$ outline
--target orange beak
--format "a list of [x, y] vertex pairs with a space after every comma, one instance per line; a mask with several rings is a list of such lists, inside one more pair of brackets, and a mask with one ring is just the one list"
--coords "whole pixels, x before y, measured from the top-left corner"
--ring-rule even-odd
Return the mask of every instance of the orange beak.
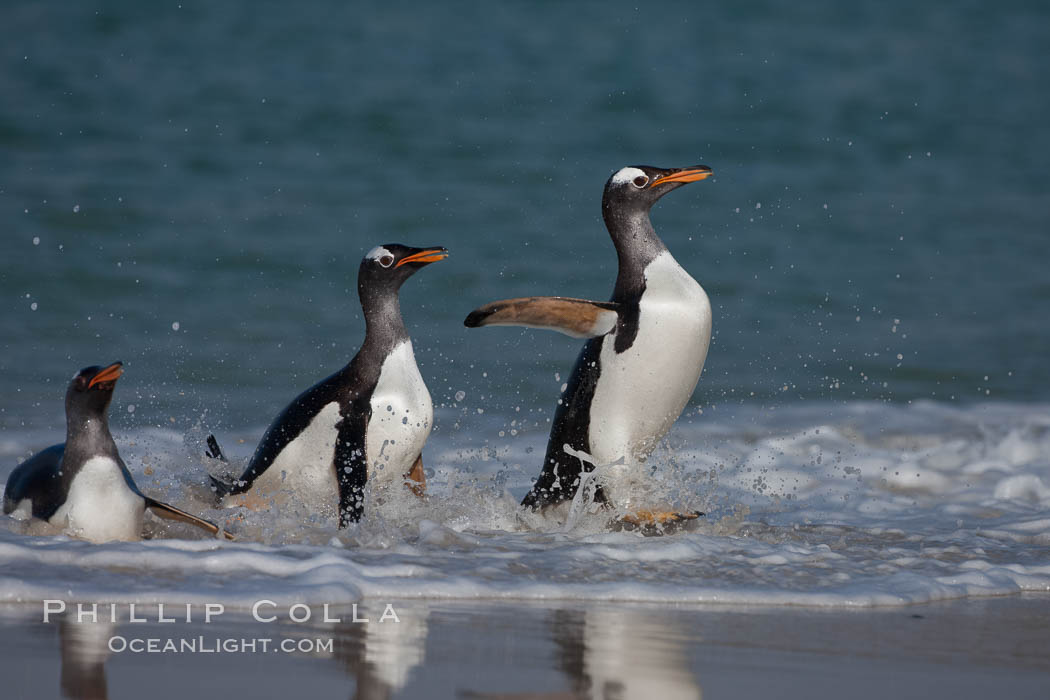
[[442, 248], [434, 248], [425, 250], [408, 256], [399, 261], [395, 267], [396, 268], [408, 263], [430, 263], [439, 261], [448, 257], [448, 253], [446, 249]]
[[104, 368], [92, 378], [88, 385], [89, 388], [104, 382], [114, 382], [123, 374], [122, 363], [118, 361]]
[[651, 183], [650, 187], [654, 187], [661, 184], [673, 183], [677, 182], [686, 183], [702, 180], [713, 175], [713, 171], [708, 166], [694, 166], [658, 178]]

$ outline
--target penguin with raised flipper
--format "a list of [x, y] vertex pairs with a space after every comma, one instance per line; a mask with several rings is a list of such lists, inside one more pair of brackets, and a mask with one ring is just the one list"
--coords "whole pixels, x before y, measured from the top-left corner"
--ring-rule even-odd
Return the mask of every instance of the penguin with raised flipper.
[[[552, 329], [577, 338], [587, 338], [555, 413], [541, 474], [522, 503], [535, 510], [574, 499], [584, 477], [598, 466], [602, 467], [594, 492], [594, 501], [632, 508], [637, 482], [644, 472], [643, 463], [680, 414], [695, 389], [705, 361], [711, 338], [711, 306], [703, 288], [678, 264], [654, 230], [649, 217], [651, 206], [670, 191], [712, 175], [710, 167], [700, 165], [683, 168], [625, 167], [613, 173], [603, 188], [602, 214], [618, 255], [618, 273], [611, 300], [603, 302], [557, 297], [530, 297], [493, 302], [476, 309], [465, 319], [465, 326], [510, 325]], [[698, 514], [639, 510], [615, 522], [619, 528], [659, 529], [696, 518]]]

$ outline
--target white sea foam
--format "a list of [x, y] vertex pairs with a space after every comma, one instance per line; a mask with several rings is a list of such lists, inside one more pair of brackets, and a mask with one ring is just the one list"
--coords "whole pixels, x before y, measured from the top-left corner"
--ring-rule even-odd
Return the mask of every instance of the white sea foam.
[[[363, 522], [340, 532], [331, 518], [299, 506], [264, 513], [214, 509], [204, 486], [207, 465], [200, 458], [199, 438], [154, 429], [116, 437], [125, 459], [144, 492], [223, 523], [241, 539], [233, 544], [200, 538], [199, 531], [163, 520], [147, 524], [155, 540], [95, 545], [61, 536], [32, 536], [18, 520], [0, 519], [0, 601], [37, 601], [47, 598], [101, 602], [219, 602], [246, 607], [262, 597], [282, 603], [342, 603], [385, 598], [496, 599], [569, 599], [856, 607], [1050, 590], [1050, 406], [994, 404], [962, 408], [929, 403], [906, 407], [865, 404], [782, 408], [772, 412], [721, 407], [681, 422], [651, 461], [650, 502], [708, 512], [695, 530], [659, 537], [605, 531], [610, 513], [583, 514], [571, 529], [517, 509], [546, 439], [537, 428], [464, 452], [456, 444], [481, 437], [437, 430], [427, 447], [429, 501], [408, 497], [376, 505], [374, 496]], [[45, 443], [38, 435], [5, 436], [0, 444], [7, 461]], [[245, 459], [260, 431], [248, 431], [243, 445], [227, 444], [235, 459]]]

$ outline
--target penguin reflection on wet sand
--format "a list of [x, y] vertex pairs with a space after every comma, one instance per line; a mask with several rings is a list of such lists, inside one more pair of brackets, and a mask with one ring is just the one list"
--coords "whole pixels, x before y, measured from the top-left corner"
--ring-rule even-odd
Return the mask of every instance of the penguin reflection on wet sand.
[[583, 608], [554, 609], [535, 618], [535, 623], [549, 627], [555, 664], [565, 675], [570, 687], [562, 692], [483, 692], [462, 689], [457, 695], [464, 700], [601, 700], [618, 699], [701, 700], [703, 696], [698, 678], [690, 667], [687, 640], [695, 639], [695, 632], [684, 625], [673, 610], [663, 611], [619, 607], [587, 606]]
[[[373, 480], [380, 484], [402, 483], [421, 497], [426, 490], [421, 451], [432, 429], [433, 413], [432, 400], [416, 365], [412, 343], [401, 316], [398, 292], [402, 284], [418, 270], [449, 255], [444, 247], [414, 248], [395, 243], [376, 247], [365, 256], [359, 268], [358, 290], [366, 325], [364, 344], [347, 366], [296, 397], [270, 425], [240, 478], [229, 484], [213, 477], [213, 484], [228, 505], [243, 505], [254, 508], [278, 505], [287, 494], [322, 511], [338, 509], [340, 528], [363, 517], [365, 484]], [[216, 442], [210, 439], [210, 455], [220, 457]]]
[[144, 515], [147, 508], [160, 517], [192, 524], [212, 534], [218, 534], [219, 528], [210, 522], [144, 495], [138, 488], [119, 454], [108, 425], [108, 410], [117, 380], [123, 372], [121, 363], [117, 362], [105, 367], [92, 366], [79, 371], [69, 385], [65, 400], [67, 428], [66, 442], [49, 447], [26, 460], [12, 472], [6, 483], [3, 511], [19, 519], [34, 518], [68, 530], [71, 534], [93, 542], [141, 539]]
[[[587, 338], [555, 413], [542, 471], [522, 505], [538, 510], [574, 499], [582, 482], [594, 486], [594, 501], [623, 509], [637, 508], [635, 494], [646, 473], [643, 463], [680, 414], [696, 387], [710, 345], [712, 316], [709, 300], [701, 286], [678, 264], [654, 230], [649, 215], [651, 207], [668, 192], [713, 174], [709, 167], [701, 165], [682, 168], [664, 169], [648, 166], [625, 167], [612, 174], [604, 188], [601, 213], [618, 255], [618, 273], [611, 299], [607, 302], [557, 297], [529, 297], [492, 302], [473, 311], [465, 320], [465, 326], [508, 325], [552, 329], [577, 338]], [[696, 518], [698, 513], [658, 513], [639, 509], [615, 522], [618, 527], [658, 528]]]

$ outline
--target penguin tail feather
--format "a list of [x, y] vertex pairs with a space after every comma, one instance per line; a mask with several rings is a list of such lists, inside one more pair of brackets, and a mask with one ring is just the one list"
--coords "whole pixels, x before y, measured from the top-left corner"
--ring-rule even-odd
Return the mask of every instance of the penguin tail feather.
[[207, 457], [224, 462], [229, 462], [225, 455], [214, 434], [209, 434], [206, 440], [207, 449], [206, 449], [205, 453]]
[[464, 325], [471, 328], [485, 326], [520, 326], [553, 330], [575, 338], [591, 338], [606, 335], [615, 328], [618, 320], [620, 305], [613, 302], [599, 302], [580, 299], [559, 297], [524, 297], [490, 302], [472, 311], [464, 321]]
[[216, 496], [216, 500], [220, 500], [231, 493], [233, 490], [233, 484], [221, 478], [209, 474], [210, 485]]
[[214, 535], [222, 534], [228, 540], [234, 540], [234, 536], [223, 530], [213, 523], [167, 504], [148, 497], [145, 497], [146, 505], [154, 514], [164, 519], [191, 524]]

